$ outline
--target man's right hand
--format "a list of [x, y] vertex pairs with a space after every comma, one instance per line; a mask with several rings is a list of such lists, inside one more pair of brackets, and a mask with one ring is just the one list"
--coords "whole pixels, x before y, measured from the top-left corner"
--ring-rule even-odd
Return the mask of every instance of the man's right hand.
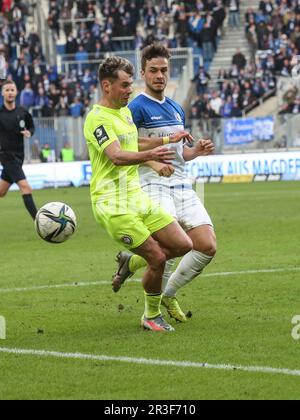
[[149, 158], [147, 161], [153, 160], [159, 162], [169, 165], [175, 158], [176, 156], [176, 152], [170, 149], [163, 146], [154, 149], [148, 152]]
[[157, 171], [159, 175], [159, 176], [169, 178], [175, 173], [175, 169], [172, 165], [168, 164], [158, 164], [160, 165], [160, 169]]
[[174, 167], [170, 164], [165, 164], [157, 162], [152, 162], [150, 167], [161, 177], [164, 177], [169, 178], [173, 175], [175, 171]]

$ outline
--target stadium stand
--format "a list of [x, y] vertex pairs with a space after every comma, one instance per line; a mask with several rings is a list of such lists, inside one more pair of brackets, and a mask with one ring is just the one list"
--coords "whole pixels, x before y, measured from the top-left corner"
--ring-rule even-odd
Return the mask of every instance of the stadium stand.
[[[300, 9], [297, 2], [287, 2], [279, 0], [275, 4], [270, 1], [261, 1], [258, 10], [249, 10], [247, 14], [247, 19], [246, 34], [253, 50], [256, 54], [256, 60], [257, 68], [264, 77], [269, 76], [274, 77], [276, 81], [279, 77], [287, 78], [291, 78], [291, 60], [293, 56], [299, 54], [300, 48]], [[295, 113], [299, 113], [298, 98], [294, 98], [286, 102], [280, 112]]]
[[[2, 25], [0, 36], [0, 48], [4, 53], [9, 64], [8, 77], [15, 80], [20, 92], [20, 104], [33, 110], [34, 116], [39, 117], [68, 116], [78, 117], [84, 114], [96, 94], [98, 64], [106, 53], [138, 50], [155, 41], [165, 42], [170, 48], [193, 47], [197, 65], [203, 56], [205, 64], [209, 65], [217, 48], [217, 42], [225, 15], [225, 10], [222, 4], [217, 5], [209, 0], [204, 3], [192, 1], [183, 3], [175, 2], [129, 1], [119, 0], [114, 2], [106, 1], [42, 1], [41, 5], [47, 3], [48, 9], [47, 21], [55, 41], [58, 59], [51, 63], [52, 55], [47, 54], [49, 39], [44, 40], [39, 37], [37, 29], [30, 24], [28, 19], [33, 12], [34, 3], [30, 1], [15, 2], [9, 1], [3, 2]], [[181, 67], [172, 74], [174, 79], [180, 75]]]
[[[42, 67], [45, 65], [40, 43], [39, 38], [33, 29], [29, 29], [27, 25], [27, 21], [29, 13], [30, 2], [22, 1], [2, 1], [0, 16], [0, 47], [1, 55], [4, 55], [8, 64], [8, 71], [9, 77], [13, 77], [17, 84], [20, 90], [23, 90], [28, 83], [37, 83], [39, 78], [45, 71]], [[27, 90], [24, 94], [24, 99], [29, 101], [28, 85]]]
[[[181, 2], [153, 1], [129, 1], [119, 0], [114, 2], [108, 1], [84, 1], [80, 2], [64, 1], [59, 2], [53, 1], [49, 2], [48, 22], [57, 45], [58, 59], [61, 63], [60, 67], [63, 73], [74, 75], [80, 80], [84, 77], [95, 79], [99, 62], [107, 53], [112, 52], [120, 54], [128, 53], [127, 58], [134, 62], [138, 61], [135, 57], [135, 52], [150, 44], [154, 41], [162, 42], [172, 49], [187, 48], [192, 48], [195, 59], [196, 69], [201, 62], [208, 69], [218, 48], [218, 43], [222, 34], [224, 21], [226, 17], [225, 2], [220, 1], [216, 3], [210, 0], [202, 2], [198, 1]], [[181, 76], [183, 66], [179, 64], [171, 69], [171, 77], [175, 79]], [[176, 85], [170, 95], [174, 96]]]
[[140, 49], [154, 41], [166, 41], [170, 48], [189, 47], [187, 46], [203, 47], [204, 61], [211, 61], [214, 52], [217, 48], [217, 42], [218, 32], [225, 18], [225, 10], [221, 0], [218, 4], [211, 0], [201, 1], [172, 2], [168, 1], [117, 0], [115, 1], [106, 0], [102, 1], [50, 1], [48, 22], [52, 29], [55, 37], [61, 42], [65, 39], [64, 54], [76, 54], [82, 44], [86, 53], [93, 54], [97, 53], [98, 46], [101, 53], [105, 52]]
[[[154, 41], [165, 42], [170, 48], [191, 47], [196, 58], [208, 68], [217, 50], [226, 14], [225, 6], [220, 0], [216, 3], [211, 0], [204, 1], [176, 2], [130, 1], [118, 0], [114, 2], [106, 1], [52, 1], [48, 2], [48, 12], [47, 21], [57, 45], [57, 51], [62, 61], [62, 66], [51, 65], [43, 53], [42, 43], [37, 33], [27, 22], [31, 2], [3, 2], [6, 11], [3, 18], [2, 36], [0, 40], [9, 63], [8, 73], [17, 83], [20, 93], [20, 103], [24, 106], [32, 109], [35, 117], [69, 116], [78, 117], [84, 114], [96, 94], [98, 64], [107, 52], [135, 50], [140, 49]], [[73, 63], [65, 67], [65, 61]], [[19, 3], [25, 10], [18, 8]], [[230, 17], [234, 14], [229, 10]]]
[[[98, 100], [97, 71], [100, 61], [109, 54], [118, 54], [130, 59], [137, 68], [136, 92], [143, 88], [138, 79], [139, 71], [139, 50], [156, 40], [170, 47], [174, 53], [171, 69], [171, 80], [167, 94], [185, 106], [193, 129], [198, 125], [196, 135], [210, 131], [206, 121], [211, 121], [218, 133], [221, 133], [222, 120], [250, 115], [256, 116], [270, 109], [267, 99], [276, 94], [284, 83], [290, 81], [291, 71], [290, 58], [300, 51], [300, 7], [292, 0], [263, 1], [251, 0], [247, 2], [236, 0], [152, 1], [132, 0], [87, 0], [75, 1], [71, 0], [11, 1], [0, 1], [0, 55], [5, 55], [8, 65], [8, 77], [16, 81], [20, 92], [19, 103], [30, 109], [39, 122], [37, 133], [31, 144], [32, 156], [37, 143], [43, 145], [49, 137], [50, 146], [60, 150], [66, 142], [70, 142], [75, 148], [76, 156], [86, 157], [85, 151], [75, 147], [70, 133], [77, 137], [81, 135], [82, 118], [93, 101]], [[281, 96], [280, 105], [281, 114], [298, 114], [300, 110], [300, 98], [299, 89], [288, 86]], [[275, 100], [272, 104], [272, 112], [277, 110]], [[66, 117], [75, 120], [70, 123]]]
[[[137, 50], [156, 40], [164, 42], [171, 48], [192, 47], [195, 56], [201, 57], [201, 69], [195, 73], [197, 96], [192, 100], [191, 118], [207, 117], [224, 118], [241, 116], [259, 104], [261, 99], [275, 93], [277, 76], [289, 77], [291, 71], [290, 60], [292, 55], [300, 53], [300, 7], [296, 4], [283, 0], [275, 2], [261, 1], [257, 8], [251, 6], [246, 10], [245, 23], [246, 36], [251, 50], [251, 56], [245, 52], [243, 39], [239, 45], [243, 48], [235, 53], [230, 67], [224, 67], [224, 58], [234, 47], [226, 48], [226, 34], [220, 44], [221, 34], [224, 34], [224, 22], [228, 16], [231, 36], [237, 36], [244, 30], [239, 1], [191, 1], [182, 3], [162, 1], [92, 1], [52, 0], [48, 2], [48, 23], [57, 44], [57, 49], [67, 61], [76, 63], [62, 73], [46, 62], [38, 34], [27, 22], [32, 1], [2, 1], [0, 47], [9, 62], [9, 76], [16, 80], [20, 92], [20, 104], [34, 109], [35, 116], [46, 117], [55, 115], [79, 117], [84, 114], [95, 94], [97, 82], [96, 67], [80, 64], [91, 60], [100, 61], [106, 52]], [[286, 102], [281, 112], [298, 112], [300, 102], [298, 96]], [[223, 69], [218, 71], [217, 65], [219, 59]], [[259, 2], [252, 0], [247, 6]], [[218, 45], [223, 46], [218, 52]]]
[[34, 116], [39, 117], [65, 116], [70, 115], [76, 117], [84, 114], [85, 110], [89, 105], [96, 89], [97, 80], [86, 73], [78, 78], [78, 74], [58, 74], [57, 68], [46, 62], [40, 38], [35, 27], [29, 22], [33, 5], [31, 1], [3, 1], [0, 16], [0, 53], [6, 57], [8, 78], [16, 81], [20, 93], [19, 102], [22, 106], [32, 109]]
[[[191, 118], [197, 119], [201, 118], [225, 118], [240, 117], [248, 113], [268, 99], [276, 94], [277, 83], [280, 78], [291, 79], [291, 58], [300, 53], [300, 7], [298, 2], [279, 0], [275, 1], [263, 0], [259, 2], [247, 2], [247, 8], [245, 16], [245, 29], [240, 26], [240, 31], [245, 30], [248, 45], [246, 49], [244, 41], [240, 42], [240, 46], [244, 46], [244, 54], [238, 48], [232, 60], [231, 67], [224, 67], [234, 43], [232, 42], [230, 48], [223, 49], [222, 55], [216, 58], [208, 75], [202, 77], [205, 85], [205, 89], [198, 82], [197, 94], [192, 101]], [[280, 110], [280, 114], [298, 114], [300, 110], [300, 95], [297, 87], [287, 90]], [[233, 32], [228, 35], [233, 39], [240, 35]], [[221, 45], [226, 46], [226, 35]]]
[[226, 34], [220, 44], [220, 51], [215, 57], [208, 75], [209, 81], [204, 92], [198, 86], [197, 95], [192, 102], [191, 117], [195, 119], [203, 117], [210, 118], [228, 118], [241, 117], [261, 103], [261, 101], [275, 94], [276, 84], [276, 78], [274, 73], [268, 68], [263, 66], [262, 55], [256, 54], [256, 50], [248, 42], [244, 35], [245, 27], [248, 34], [248, 23], [251, 18], [252, 9], [248, 9], [245, 18], [241, 13], [245, 10], [246, 4], [240, 9], [240, 16], [238, 15], [234, 18], [230, 17], [226, 30]]

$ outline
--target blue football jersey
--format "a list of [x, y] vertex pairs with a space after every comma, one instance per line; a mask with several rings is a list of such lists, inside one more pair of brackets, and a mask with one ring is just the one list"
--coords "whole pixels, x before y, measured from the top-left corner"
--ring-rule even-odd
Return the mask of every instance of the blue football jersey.
[[[152, 137], [163, 137], [170, 136], [185, 129], [185, 114], [180, 105], [167, 97], [162, 101], [156, 100], [143, 92], [128, 105], [132, 113], [134, 122], [138, 129], [140, 137], [149, 137], [149, 142]], [[184, 144], [181, 142], [177, 144], [171, 144], [167, 146], [176, 152], [176, 158], [172, 163], [175, 169], [175, 173], [170, 179], [161, 177], [149, 167], [140, 166], [140, 173], [141, 181], [143, 186], [153, 183], [172, 185], [178, 184], [178, 181], [182, 182], [186, 179], [185, 172], [185, 162], [183, 158], [183, 154]]]

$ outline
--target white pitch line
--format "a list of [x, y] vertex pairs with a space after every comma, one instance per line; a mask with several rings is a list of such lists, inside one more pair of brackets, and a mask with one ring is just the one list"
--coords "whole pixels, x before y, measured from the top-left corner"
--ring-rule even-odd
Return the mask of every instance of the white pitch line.
[[[104, 286], [111, 285], [111, 281], [100, 281], [96, 282], [78, 282], [59, 284], [54, 285], [34, 286], [26, 288], [14, 288], [0, 289], [0, 294], [13, 293], [18, 293], [34, 291], [45, 290], [57, 289], [68, 288], [83, 287], [98, 286]], [[281, 273], [290, 272], [300, 272], [300, 267], [295, 267], [293, 268], [272, 269], [252, 270], [231, 272], [227, 272], [211, 273], [202, 275], [201, 278], [226, 277], [242, 275], [267, 274]], [[140, 283], [142, 279], [133, 279], [126, 281], [129, 283]]]
[[0, 293], [15, 293], [26, 292], [42, 290], [56, 289], [67, 288], [79, 287], [96, 286], [107, 285], [112, 283], [108, 281], [100, 281], [98, 282], [80, 282], [60, 284], [55, 285], [35, 286], [30, 287], [26, 288], [16, 288], [4, 289], [0, 289]]
[[291, 268], [271, 269], [251, 270], [241, 271], [231, 272], [211, 273], [202, 275], [202, 277], [214, 277], [231, 276], [241, 275], [262, 274], [270, 274], [279, 273], [292, 272], [296, 272], [300, 271], [300, 267], [293, 267], [295, 268]]
[[22, 349], [2, 348], [0, 346], [0, 353], [5, 354], [9, 354], [21, 356], [30, 356], [50, 358], [79, 360], [86, 361], [94, 361], [113, 362], [154, 366], [167, 366], [183, 368], [193, 368], [206, 369], [230, 371], [240, 371], [253, 373], [276, 374], [291, 376], [296, 376], [300, 377], [300, 370], [294, 370], [283, 368], [278, 368], [254, 366], [226, 365], [228, 364], [213, 364], [197, 362], [164, 360], [140, 358], [123, 357], [74, 353], [67, 353], [51, 351]]

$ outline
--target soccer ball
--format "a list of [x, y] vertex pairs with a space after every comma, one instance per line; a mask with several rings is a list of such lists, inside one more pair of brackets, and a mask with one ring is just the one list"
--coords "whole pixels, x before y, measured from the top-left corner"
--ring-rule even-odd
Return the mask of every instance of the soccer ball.
[[35, 224], [36, 230], [39, 236], [44, 240], [48, 242], [57, 244], [62, 243], [68, 240], [74, 233], [76, 229], [77, 223], [76, 216], [73, 210], [66, 204], [57, 202], [53, 202], [45, 205], [40, 209], [37, 215], [35, 220]]

